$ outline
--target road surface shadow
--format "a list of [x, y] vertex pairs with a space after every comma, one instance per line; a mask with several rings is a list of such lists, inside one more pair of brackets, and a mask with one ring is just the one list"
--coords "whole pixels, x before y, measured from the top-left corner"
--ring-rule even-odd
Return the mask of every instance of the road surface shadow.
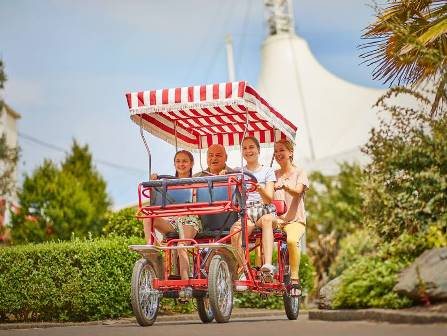
[[[291, 322], [285, 317], [277, 317], [271, 316], [273, 317], [256, 317], [238, 318], [232, 319], [227, 323], [219, 323], [221, 325], [239, 323], [248, 323], [271, 322], [273, 321], [278, 322]], [[155, 322], [152, 327], [162, 326], [185, 325], [202, 325], [206, 324], [198, 320], [184, 320], [182, 321], [165, 321]], [[123, 324], [103, 325], [106, 327], [124, 327], [122, 328], [131, 327], [139, 327], [138, 323], [130, 323], [128, 324]], [[210, 323], [205, 323], [208, 325], [214, 324], [219, 324], [216, 322], [214, 321]]]

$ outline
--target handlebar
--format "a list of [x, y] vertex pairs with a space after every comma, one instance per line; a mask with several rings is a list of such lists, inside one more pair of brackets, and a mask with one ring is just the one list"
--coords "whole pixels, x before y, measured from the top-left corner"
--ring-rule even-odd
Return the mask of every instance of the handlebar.
[[176, 179], [179, 178], [171, 175], [157, 175], [157, 179]]

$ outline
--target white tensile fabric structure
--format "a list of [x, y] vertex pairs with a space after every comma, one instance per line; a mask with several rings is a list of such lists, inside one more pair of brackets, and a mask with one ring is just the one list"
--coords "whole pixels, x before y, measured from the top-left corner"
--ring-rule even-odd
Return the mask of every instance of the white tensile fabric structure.
[[305, 40], [291, 33], [286, 33], [268, 37], [262, 47], [261, 68], [258, 87], [259, 91], [281, 110], [285, 116], [295, 123], [299, 121], [301, 127], [297, 140], [296, 158], [300, 161], [317, 161], [326, 158], [343, 158], [342, 154], [358, 156], [360, 146], [366, 143], [370, 129], [377, 124], [377, 117], [372, 108], [377, 99], [383, 94], [385, 90], [367, 88], [352, 84], [336, 77], [321, 66], [313, 56]]
[[213, 144], [221, 144], [228, 148], [238, 147], [244, 136], [255, 136], [261, 144], [271, 144], [276, 140], [287, 138], [294, 142], [297, 127], [278, 112], [250, 86], [244, 81], [186, 87], [136, 92], [126, 94], [130, 114], [133, 121], [152, 134], [174, 145], [184, 149], [197, 150], [207, 148]]
[[266, 10], [269, 11], [268, 17], [269, 35], [263, 43], [261, 50], [261, 65], [257, 89], [291, 121], [300, 125], [295, 156], [299, 164], [304, 164], [306, 168], [322, 170], [332, 174], [337, 168], [336, 161], [346, 160], [350, 161], [361, 159], [360, 146], [366, 143], [371, 128], [377, 125], [378, 119], [373, 107], [378, 98], [386, 91], [364, 87], [350, 83], [335, 76], [318, 63], [305, 40], [295, 34], [292, 1], [280, 0], [266, 0]]

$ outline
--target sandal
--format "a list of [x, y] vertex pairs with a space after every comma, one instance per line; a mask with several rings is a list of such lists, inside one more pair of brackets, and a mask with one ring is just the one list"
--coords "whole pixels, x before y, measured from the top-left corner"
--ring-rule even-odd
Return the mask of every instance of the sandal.
[[302, 288], [298, 279], [293, 279], [288, 287], [289, 291], [289, 295], [293, 297], [298, 297], [302, 296]]
[[182, 304], [186, 304], [188, 303], [190, 298], [192, 298], [193, 291], [192, 287], [188, 286], [188, 287], [183, 288], [179, 291], [179, 295], [178, 302]]
[[274, 275], [273, 277], [274, 271], [274, 266], [270, 264], [264, 264], [261, 268], [262, 276], [265, 283], [272, 283], [274, 279]]

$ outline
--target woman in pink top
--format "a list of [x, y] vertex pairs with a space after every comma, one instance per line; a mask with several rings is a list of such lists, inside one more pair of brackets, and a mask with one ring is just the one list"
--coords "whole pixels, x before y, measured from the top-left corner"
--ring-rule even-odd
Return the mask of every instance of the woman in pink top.
[[275, 159], [281, 168], [275, 171], [276, 178], [275, 189], [275, 199], [280, 200], [284, 200], [287, 206], [287, 212], [276, 219], [276, 227], [283, 230], [287, 233], [287, 243], [289, 254], [289, 262], [291, 270], [291, 290], [290, 294], [293, 296], [301, 296], [301, 288], [298, 275], [300, 260], [300, 252], [299, 242], [305, 231], [305, 225], [306, 221], [304, 205], [304, 194], [309, 188], [309, 182], [306, 173], [302, 170], [297, 168], [293, 163], [293, 153], [294, 149], [292, 143], [287, 140], [280, 140], [275, 143], [274, 150]]

